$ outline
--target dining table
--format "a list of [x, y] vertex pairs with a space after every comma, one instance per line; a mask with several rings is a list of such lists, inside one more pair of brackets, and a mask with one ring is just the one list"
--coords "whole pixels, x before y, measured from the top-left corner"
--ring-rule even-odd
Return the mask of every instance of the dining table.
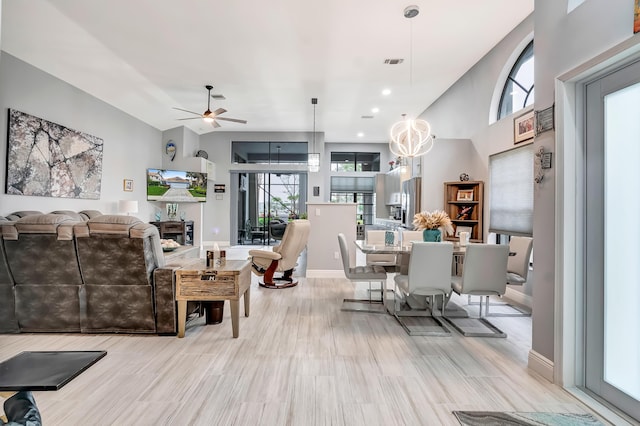
[[[396, 272], [407, 275], [408, 271], [409, 258], [411, 253], [412, 241], [397, 243], [393, 245], [379, 244], [371, 244], [364, 240], [355, 240], [356, 247], [364, 254], [395, 254], [397, 257]], [[462, 265], [467, 246], [462, 246], [456, 240], [453, 245], [452, 275], [460, 275], [462, 271]]]
[[[379, 244], [371, 244], [364, 240], [354, 240], [356, 246], [363, 254], [393, 254], [397, 255], [397, 259], [396, 272], [403, 274], [407, 274], [410, 254], [413, 241], [397, 243], [393, 245]], [[453, 245], [452, 275], [460, 276], [462, 272], [462, 268], [467, 247], [474, 244], [462, 245], [457, 241], [451, 241]], [[515, 256], [517, 253], [509, 251], [509, 256]]]

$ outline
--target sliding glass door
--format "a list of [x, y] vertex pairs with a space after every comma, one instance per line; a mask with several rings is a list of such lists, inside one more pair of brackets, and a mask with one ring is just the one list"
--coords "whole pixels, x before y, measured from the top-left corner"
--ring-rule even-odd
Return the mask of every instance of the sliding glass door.
[[[306, 214], [307, 188], [307, 173], [293, 172], [255, 172], [231, 172], [232, 181], [238, 182], [238, 191], [232, 194], [231, 204], [236, 211], [231, 213], [231, 217], [236, 219], [236, 225], [238, 232], [238, 244], [271, 245], [279, 242], [279, 236], [277, 223], [285, 223]], [[282, 226], [278, 229], [282, 232]]]
[[640, 73], [640, 63], [638, 62], [600, 78], [586, 86], [586, 141], [585, 270], [586, 283], [585, 300], [585, 387], [640, 422], [640, 284], [640, 221], [637, 216], [640, 211], [640, 198], [636, 186], [640, 181]]

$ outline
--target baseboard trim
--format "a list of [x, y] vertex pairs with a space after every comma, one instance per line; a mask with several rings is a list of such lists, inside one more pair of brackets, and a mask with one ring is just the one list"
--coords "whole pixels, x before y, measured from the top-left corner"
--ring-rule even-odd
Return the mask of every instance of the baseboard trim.
[[342, 270], [309, 270], [309, 268], [306, 272], [306, 277], [309, 278], [345, 278], [344, 271]]
[[528, 368], [533, 371], [540, 375], [544, 378], [553, 383], [554, 373], [554, 363], [535, 351], [530, 349], [528, 357]]
[[533, 302], [532, 297], [516, 290], [511, 289], [507, 287], [504, 298], [508, 299], [518, 304], [528, 307], [529, 309], [533, 309]]

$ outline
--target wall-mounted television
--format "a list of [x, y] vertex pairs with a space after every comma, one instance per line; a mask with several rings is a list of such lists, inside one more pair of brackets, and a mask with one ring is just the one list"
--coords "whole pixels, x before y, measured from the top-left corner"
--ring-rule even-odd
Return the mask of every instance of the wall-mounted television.
[[147, 170], [147, 201], [177, 202], [206, 202], [207, 184], [207, 173], [159, 169], [151, 168]]

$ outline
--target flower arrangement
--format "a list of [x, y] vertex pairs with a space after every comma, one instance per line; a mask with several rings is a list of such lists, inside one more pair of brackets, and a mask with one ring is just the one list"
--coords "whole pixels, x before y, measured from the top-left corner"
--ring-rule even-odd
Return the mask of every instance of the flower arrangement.
[[391, 161], [389, 161], [390, 170], [392, 170], [395, 163], [392, 159]]
[[413, 224], [417, 230], [434, 229], [443, 228], [446, 235], [453, 235], [454, 231], [451, 220], [447, 213], [441, 210], [435, 210], [431, 212], [424, 211], [414, 215]]

